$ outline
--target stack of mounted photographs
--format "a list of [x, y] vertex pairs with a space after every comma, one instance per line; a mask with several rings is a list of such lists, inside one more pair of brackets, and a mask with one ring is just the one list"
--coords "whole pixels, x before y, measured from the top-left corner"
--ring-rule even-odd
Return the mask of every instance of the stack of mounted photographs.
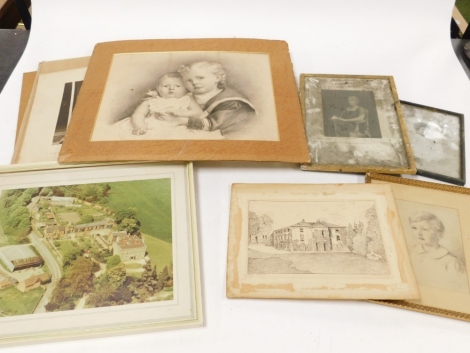
[[[463, 115], [399, 100], [393, 76], [300, 75], [300, 101], [287, 43], [282, 41], [247, 39], [128, 40], [97, 44], [91, 57], [39, 63], [38, 72], [24, 74], [16, 144], [12, 164], [0, 173], [0, 312], [0, 344], [202, 325], [202, 316], [192, 169], [191, 161], [262, 161], [299, 163], [307, 171], [402, 174], [417, 174], [460, 185], [465, 185], [464, 130]], [[468, 304], [470, 293], [465, 251], [469, 246], [463, 234], [469, 226], [462, 215], [470, 203], [467, 189], [374, 174], [367, 177], [368, 185], [312, 185], [234, 184], [232, 190], [226, 286], [228, 298], [364, 299], [470, 321], [470, 312], [460, 308]], [[173, 161], [177, 164], [151, 164], [147, 162]]]

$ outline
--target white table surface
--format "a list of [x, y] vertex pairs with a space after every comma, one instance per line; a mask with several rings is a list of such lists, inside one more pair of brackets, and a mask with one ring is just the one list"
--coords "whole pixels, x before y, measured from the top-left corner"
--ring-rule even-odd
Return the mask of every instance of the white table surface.
[[[22, 58], [0, 96], [0, 164], [8, 164], [12, 156], [21, 85], [22, 73], [36, 70], [38, 62], [91, 55], [94, 43], [127, 39], [236, 37], [286, 40], [289, 44], [296, 77], [303, 73], [380, 75], [394, 75], [400, 99], [470, 115], [470, 83], [452, 50], [449, 32], [453, 0], [378, 0], [292, 0], [288, 1], [248, 0], [233, 1], [215, 0], [185, 1], [129, 0], [33, 0], [33, 22], [29, 42]], [[243, 163], [205, 163], [195, 164], [205, 326], [199, 328], [104, 338], [3, 348], [1, 352], [116, 352], [363, 352], [464, 352], [470, 349], [470, 323], [363, 302], [343, 301], [227, 300], [225, 296], [225, 276], [230, 187], [233, 182], [363, 183], [363, 175], [303, 172], [295, 165]], [[467, 147], [470, 132], [467, 124]]]

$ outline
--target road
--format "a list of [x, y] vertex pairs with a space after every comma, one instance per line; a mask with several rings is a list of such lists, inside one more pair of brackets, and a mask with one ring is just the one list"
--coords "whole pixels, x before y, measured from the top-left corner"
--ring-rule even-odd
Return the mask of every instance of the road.
[[33, 231], [28, 236], [32, 243], [35, 247], [44, 260], [48, 267], [51, 275], [51, 282], [48, 286], [36, 308], [34, 313], [42, 313], [46, 312], [45, 306], [50, 300], [54, 289], [57, 283], [62, 275], [61, 268], [47, 248]]

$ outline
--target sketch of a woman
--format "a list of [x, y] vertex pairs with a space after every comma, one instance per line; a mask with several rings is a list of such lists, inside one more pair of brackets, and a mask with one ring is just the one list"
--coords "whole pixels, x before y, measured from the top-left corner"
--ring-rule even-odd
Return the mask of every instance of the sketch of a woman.
[[330, 119], [333, 121], [335, 131], [337, 137], [370, 137], [368, 126], [367, 114], [367, 110], [359, 105], [359, 99], [355, 96], [348, 96], [348, 107], [342, 110], [340, 117], [334, 116]]

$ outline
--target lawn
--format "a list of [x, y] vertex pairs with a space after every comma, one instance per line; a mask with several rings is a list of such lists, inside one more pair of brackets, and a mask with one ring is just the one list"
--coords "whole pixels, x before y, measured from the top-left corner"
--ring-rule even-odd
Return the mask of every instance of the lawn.
[[57, 248], [58, 250], [61, 254], [63, 256], [70, 251], [75, 248], [72, 244], [73, 244], [73, 241], [69, 240], [62, 240], [58, 241], [60, 244], [59, 248], [58, 246]]
[[141, 234], [143, 235], [143, 239], [147, 247], [147, 251], [153, 265], [157, 264], [157, 272], [160, 272], [166, 266], [172, 263], [172, 244], [149, 236], [145, 234]]
[[361, 275], [388, 274], [389, 270], [387, 262], [368, 259], [361, 255], [354, 253], [335, 253], [331, 252], [319, 253], [304, 253], [294, 252], [287, 254], [283, 253], [277, 254], [269, 253], [263, 253], [249, 248], [248, 269], [248, 273], [253, 274], [285, 274], [289, 273], [293, 274], [298, 273], [335, 274]]
[[111, 187], [109, 195], [109, 208], [115, 211], [132, 207], [137, 208], [137, 217], [141, 224], [141, 231], [152, 237], [171, 242], [172, 230], [171, 201], [171, 179], [156, 179], [154, 180], [144, 180], [125, 182], [118, 182], [108, 183]]
[[8, 316], [30, 314], [32, 313], [42, 296], [44, 291], [41, 287], [36, 288], [25, 293], [23, 293], [13, 286], [0, 290], [0, 310], [3, 315]]

